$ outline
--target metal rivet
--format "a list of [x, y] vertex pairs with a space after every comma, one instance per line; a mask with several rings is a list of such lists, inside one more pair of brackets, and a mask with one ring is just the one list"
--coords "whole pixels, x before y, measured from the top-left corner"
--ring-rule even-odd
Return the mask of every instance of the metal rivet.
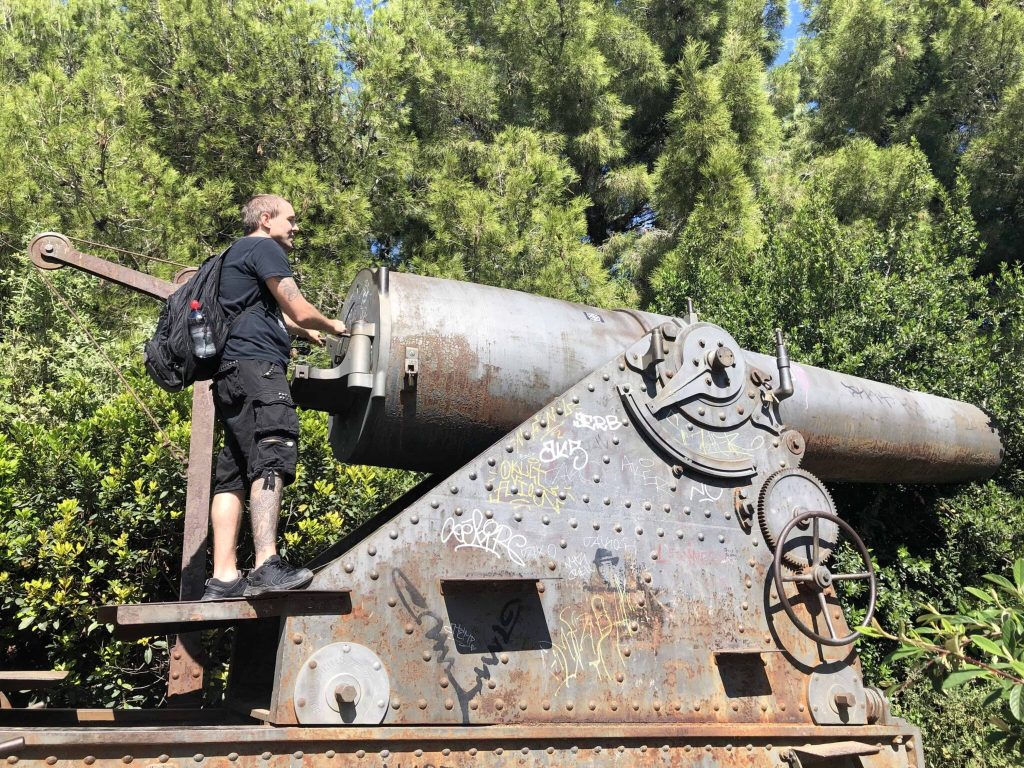
[[548, 570], [552, 571], [556, 570], [556, 563], [553, 561], [549, 561], [548, 566]]
[[589, 495], [583, 494], [582, 499], [583, 503], [589, 503], [590, 499]]
[[57, 760], [58, 759], [54, 756], [51, 756], [47, 757], [45, 762], [49, 765], [53, 765], [56, 764]]
[[634, 530], [638, 536], [643, 535], [643, 529], [642, 527], [638, 527]]
[[411, 623], [406, 623], [404, 627], [404, 630], [406, 634], [412, 634], [414, 630], [414, 625]]
[[344, 571], [347, 573], [352, 573], [354, 570], [354, 565], [350, 562], [344, 564]]
[[657, 559], [658, 561], [658, 554], [656, 551], [652, 551], [650, 555], [651, 559], [656, 561]]
[[387, 601], [387, 605], [390, 607], [396, 607], [397, 603], [397, 599], [393, 597], [389, 597]]
[[518, 486], [512, 486], [509, 488], [510, 494], [514, 495], [518, 495], [519, 490]]
[[454, 706], [454, 702], [453, 700], [449, 698], [450, 699], [445, 699], [444, 704], [446, 710], [452, 710]]
[[578, 527], [578, 521], [574, 518], [570, 518], [569, 523], [570, 527], [574, 529]]
[[705, 537], [703, 532], [699, 532], [701, 533], [698, 533], [698, 540], [703, 542]]
[[725, 541], [725, 536], [720, 534], [718, 537], [718, 539], [720, 543], [724, 543]]
[[381, 758], [386, 758], [390, 756], [390, 751], [386, 749], [384, 749], [379, 752]]
[[542, 517], [542, 522], [545, 526], [546, 525], [550, 524], [551, 521], [549, 517], [545, 515], [545, 516]]
[[[229, 761], [234, 762], [238, 760], [239, 756], [237, 752], [232, 752], [227, 755]], [[333, 754], [328, 754], [329, 757], [333, 757]]]
[[677, 529], [675, 533], [678, 539], [683, 539], [684, 537], [684, 533], [681, 529]]
[[624, 503], [624, 507], [628, 509], [631, 508], [631, 501], [627, 500]]
[[389, 531], [389, 537], [393, 540], [397, 539], [399, 534], [397, 530], [393, 529]]
[[266, 751], [262, 753], [261, 758], [264, 760], [270, 760], [272, 756], [272, 752]]
[[300, 633], [296, 633], [292, 635], [292, 642], [297, 645], [302, 644], [304, 640], [304, 636]]
[[579, 397], [577, 396], [573, 396], [571, 399], [574, 404], [578, 404], [579, 402]]
[[514, 446], [510, 443], [506, 443], [505, 448], [506, 452], [511, 454], [514, 450]]
[[368, 554], [372, 557], [376, 555], [377, 551], [376, 547], [372, 545], [370, 545], [367, 549]]
[[612, 442], [614, 445], [618, 445], [619, 443], [620, 442], [618, 437], [614, 437], [612, 438]]
[[602, 458], [603, 464], [609, 464], [610, 462], [610, 457], [606, 455], [602, 456]]
[[423, 753], [423, 749], [416, 749], [414, 753], [415, 757], [422, 757]]
[[487, 464], [493, 468], [496, 464], [496, 459], [493, 457], [489, 457], [487, 460]]
[[523, 701], [519, 703], [519, 706], [520, 710], [525, 711], [528, 707], [527, 702]]
[[427, 706], [427, 701], [422, 698], [418, 700], [417, 705], [419, 709], [424, 710], [425, 710]]
[[440, 508], [439, 507], [439, 502], [436, 500], [432, 500], [430, 503], [431, 508], [436, 509]]
[[516, 522], [521, 522], [522, 520], [522, 515], [520, 512], [516, 512], [513, 517]]
[[376, 570], [372, 570], [369, 572], [369, 576], [371, 580], [376, 580], [379, 578], [379, 574]]
[[530, 440], [532, 436], [530, 432], [528, 431], [524, 431], [523, 434], [523, 438], [526, 440]]
[[550, 710], [550, 702], [546, 700], [545, 699], [542, 703], [542, 709], [546, 711]]
[[472, 481], [477, 479], [477, 473], [474, 471], [469, 474], [469, 479]]
[[566, 703], [565, 707], [567, 711], [572, 711], [574, 708], [574, 702], [571, 701]]
[[428, 650], [426, 650], [422, 652], [422, 657], [424, 661], [430, 661], [431, 659], [431, 652]]
[[418, 524], [419, 520], [420, 520], [419, 516], [415, 514], [411, 516], [410, 520], [413, 525]]
[[494, 514], [493, 511], [488, 509], [489, 510], [485, 510], [484, 514], [485, 518], [490, 519], [492, 519]]
[[470, 756], [474, 756], [477, 754], [478, 750], [475, 748], [471, 748], [467, 751]]
[[489, 481], [485, 484], [485, 489], [488, 491], [492, 491], [494, 487], [493, 483]]
[[565, 549], [567, 546], [567, 541], [564, 539], [560, 539], [559, 544], [560, 548]]
[[301, 751], [297, 751], [293, 754], [293, 758], [297, 760], [301, 760], [303, 756], [303, 752]]
[[600, 530], [600, 524], [598, 521], [594, 521], [592, 524], [593, 529], [596, 531], [596, 530]]

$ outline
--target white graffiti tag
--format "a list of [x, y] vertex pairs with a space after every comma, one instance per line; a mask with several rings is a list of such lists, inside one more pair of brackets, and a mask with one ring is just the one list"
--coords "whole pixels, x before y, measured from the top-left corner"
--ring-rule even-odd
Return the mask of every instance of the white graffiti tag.
[[594, 431], [615, 431], [625, 426], [615, 414], [604, 415], [590, 415], [576, 411], [574, 414], [573, 427], [587, 429]]
[[521, 566], [525, 565], [520, 553], [527, 541], [524, 535], [514, 534], [509, 526], [490, 519], [486, 519], [480, 509], [474, 509], [468, 519], [459, 521], [449, 516], [445, 521], [441, 530], [441, 540], [446, 544], [453, 537], [457, 543], [456, 550], [466, 547], [485, 550], [501, 558], [503, 553], [515, 564]]
[[571, 458], [573, 469], [580, 470], [585, 468], [589, 460], [588, 452], [581, 445], [581, 440], [548, 440], [543, 443], [539, 458], [542, 463], [551, 463], [562, 458]]

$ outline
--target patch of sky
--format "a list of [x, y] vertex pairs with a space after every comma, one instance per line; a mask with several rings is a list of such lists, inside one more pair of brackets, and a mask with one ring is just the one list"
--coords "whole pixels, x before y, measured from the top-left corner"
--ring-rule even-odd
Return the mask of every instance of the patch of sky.
[[800, 0], [788, 0], [788, 22], [782, 33], [783, 45], [772, 66], [778, 66], [787, 62], [794, 53], [796, 41], [801, 34], [801, 25], [806, 21], [806, 12]]

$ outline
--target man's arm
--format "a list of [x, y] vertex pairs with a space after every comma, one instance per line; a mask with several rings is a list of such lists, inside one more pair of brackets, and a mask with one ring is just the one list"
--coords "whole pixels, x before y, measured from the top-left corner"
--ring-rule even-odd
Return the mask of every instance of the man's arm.
[[298, 327], [311, 331], [320, 331], [335, 335], [344, 335], [348, 330], [342, 321], [329, 318], [325, 316], [304, 298], [292, 277], [275, 277], [266, 279], [267, 286], [285, 315]]

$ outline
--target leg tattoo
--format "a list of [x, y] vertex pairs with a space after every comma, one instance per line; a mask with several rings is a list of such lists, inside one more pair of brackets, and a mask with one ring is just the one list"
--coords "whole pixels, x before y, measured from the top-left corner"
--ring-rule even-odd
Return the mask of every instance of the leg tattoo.
[[282, 484], [278, 476], [274, 474], [272, 482], [265, 482], [263, 477], [256, 478], [251, 487], [250, 500], [250, 511], [255, 553], [255, 566], [259, 567], [267, 558], [277, 553], [276, 542], [278, 517], [280, 513]]

